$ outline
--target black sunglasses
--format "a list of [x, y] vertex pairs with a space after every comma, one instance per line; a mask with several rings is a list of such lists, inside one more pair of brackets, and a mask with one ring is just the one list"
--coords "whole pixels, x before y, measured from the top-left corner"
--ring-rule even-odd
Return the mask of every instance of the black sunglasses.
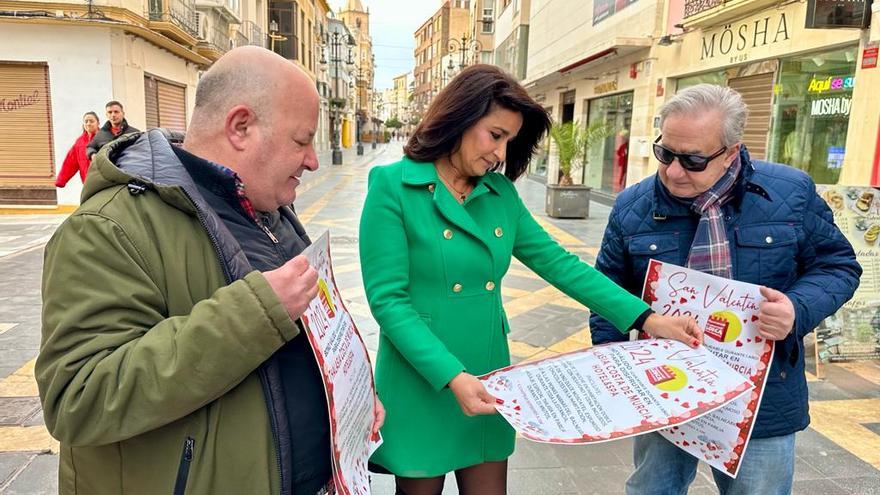
[[694, 172], [700, 172], [705, 170], [709, 162], [726, 152], [728, 148], [726, 146], [709, 156], [705, 156], [697, 154], [683, 153], [677, 153], [665, 147], [659, 143], [662, 137], [662, 134], [655, 139], [653, 146], [653, 151], [656, 159], [661, 163], [665, 165], [670, 165], [677, 157], [681, 166], [686, 170]]

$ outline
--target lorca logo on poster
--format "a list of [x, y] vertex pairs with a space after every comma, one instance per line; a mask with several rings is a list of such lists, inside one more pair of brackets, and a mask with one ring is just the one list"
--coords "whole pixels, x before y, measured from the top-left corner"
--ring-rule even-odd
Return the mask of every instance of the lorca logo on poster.
[[851, 109], [851, 99], [844, 97], [830, 97], [832, 98], [827, 98], [815, 100], [811, 103], [811, 116], [835, 116], [839, 115], [844, 116], [849, 116]]

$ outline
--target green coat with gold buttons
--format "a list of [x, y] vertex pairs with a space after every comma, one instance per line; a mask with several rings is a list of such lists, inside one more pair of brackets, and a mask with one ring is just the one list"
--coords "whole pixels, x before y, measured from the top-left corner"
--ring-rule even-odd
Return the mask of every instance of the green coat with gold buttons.
[[369, 188], [360, 223], [360, 256], [366, 294], [373, 314], [381, 329], [375, 375], [378, 393], [388, 412], [382, 432], [384, 441], [371, 460], [401, 477], [431, 477], [483, 462], [504, 460], [513, 452], [515, 432], [499, 415], [468, 417], [462, 413], [447, 383], [462, 370], [477, 376], [509, 364], [508, 324], [502, 304], [501, 283], [513, 256], [563, 292], [597, 312], [624, 332], [648, 306], [563, 249], [540, 227], [523, 204], [510, 180], [500, 173], [489, 173], [480, 178], [464, 204], [459, 204], [439, 180], [433, 165], [405, 159], [370, 171]]

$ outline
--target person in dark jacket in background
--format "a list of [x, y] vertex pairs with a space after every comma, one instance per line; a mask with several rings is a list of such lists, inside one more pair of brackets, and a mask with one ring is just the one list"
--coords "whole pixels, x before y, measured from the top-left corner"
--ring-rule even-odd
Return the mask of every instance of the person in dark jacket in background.
[[123, 105], [119, 102], [114, 100], [109, 102], [105, 105], [107, 121], [101, 129], [95, 136], [89, 144], [86, 151], [89, 160], [105, 145], [123, 135], [141, 132], [136, 128], [130, 126], [125, 119]]
[[[634, 294], [640, 294], [650, 258], [761, 286], [763, 300], [759, 314], [759, 333], [775, 343], [775, 353], [751, 438], [735, 480], [713, 469], [713, 476], [721, 494], [789, 494], [793, 483], [795, 434], [809, 425], [807, 385], [805, 376], [803, 337], [854, 295], [862, 271], [852, 247], [834, 223], [830, 209], [816, 193], [814, 182], [804, 173], [791, 167], [751, 159], [741, 140], [748, 112], [740, 95], [731, 88], [702, 84], [685, 89], [671, 98], [660, 111], [661, 135], [654, 143], [654, 155], [660, 163], [657, 173], [620, 193], [613, 207], [595, 267]], [[627, 494], [685, 494], [696, 473], [698, 460], [654, 432], [634, 438], [635, 470], [627, 482]], [[595, 313], [590, 320], [593, 344], [601, 344], [626, 338]]]
[[55, 186], [61, 188], [65, 187], [69, 180], [78, 172], [83, 183], [85, 182], [87, 171], [90, 164], [90, 160], [86, 153], [86, 148], [97, 132], [100, 124], [96, 113], [91, 111], [84, 114], [82, 124], [83, 132], [78, 138], [68, 152], [63, 162], [55, 182]]

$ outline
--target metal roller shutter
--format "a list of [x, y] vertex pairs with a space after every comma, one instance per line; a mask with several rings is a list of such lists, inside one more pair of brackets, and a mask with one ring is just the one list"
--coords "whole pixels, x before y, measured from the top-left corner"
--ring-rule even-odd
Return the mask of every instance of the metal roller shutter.
[[147, 128], [154, 128], [159, 127], [182, 132], [186, 131], [186, 90], [185, 86], [172, 83], [148, 74], [144, 78], [146, 119]]
[[186, 106], [185, 87], [172, 84], [160, 80], [157, 81], [158, 87], [158, 98], [159, 120], [161, 127], [176, 131], [185, 132], [186, 128]]
[[767, 148], [767, 141], [770, 131], [773, 97], [773, 85], [776, 73], [766, 73], [751, 76], [729, 79], [728, 86], [739, 92], [742, 96], [749, 109], [749, 114], [744, 133], [743, 142], [747, 147], [752, 158], [765, 159]]
[[149, 76], [144, 76], [145, 98], [146, 122], [147, 129], [150, 129], [160, 127], [159, 120], [158, 86], [156, 79]]
[[[0, 190], [17, 189], [50, 188], [54, 199], [54, 167], [51, 101], [48, 67], [45, 63], [12, 63], [0, 62]], [[0, 194], [0, 200], [9, 202], [8, 194]], [[24, 201], [28, 199], [26, 194], [18, 197]]]

